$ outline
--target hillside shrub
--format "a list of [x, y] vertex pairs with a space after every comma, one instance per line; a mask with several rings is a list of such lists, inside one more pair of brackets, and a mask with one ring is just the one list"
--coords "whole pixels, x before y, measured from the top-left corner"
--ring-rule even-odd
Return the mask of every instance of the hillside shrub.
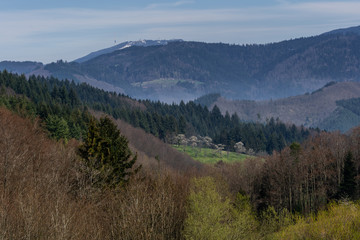
[[345, 201], [338, 203], [331, 203], [326, 210], [321, 211], [316, 215], [306, 218], [302, 218], [294, 225], [290, 226], [278, 233], [274, 235], [274, 239], [287, 239], [285, 240], [298, 239], [360, 239], [360, 205], [356, 203]]
[[205, 239], [209, 240], [214, 239], [218, 240], [223, 239], [257, 239], [255, 233], [257, 226], [257, 222], [252, 214], [250, 205], [248, 200], [245, 196], [238, 195], [237, 199], [232, 203], [229, 197], [223, 194], [220, 194], [220, 187], [223, 192], [224, 190], [224, 186], [220, 186], [213, 178], [210, 177], [194, 178], [191, 183], [190, 194], [188, 200], [188, 214], [184, 224], [184, 235], [185, 239]]

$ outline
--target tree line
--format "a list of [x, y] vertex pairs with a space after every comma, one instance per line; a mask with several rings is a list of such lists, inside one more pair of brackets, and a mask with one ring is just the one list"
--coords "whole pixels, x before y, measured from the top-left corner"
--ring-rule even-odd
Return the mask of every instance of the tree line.
[[[173, 171], [167, 167], [161, 168], [154, 164], [146, 165], [136, 173], [125, 177], [126, 183], [118, 187], [112, 187], [123, 181], [111, 175], [118, 166], [109, 167], [113, 159], [107, 154], [112, 141], [124, 142], [108, 119], [105, 118], [96, 123], [89, 123], [88, 139], [82, 143], [73, 139], [66, 144], [48, 138], [37, 121], [23, 118], [2, 107], [0, 107], [0, 186], [0, 228], [4, 239], [154, 239], [357, 239], [360, 227], [360, 205], [355, 202], [359, 197], [359, 127], [347, 136], [337, 133], [323, 133], [311, 137], [301, 144], [295, 143], [281, 151], [270, 156], [257, 159], [252, 158], [240, 163], [230, 165], [222, 163], [202, 168], [199, 172], [183, 171]], [[79, 148], [88, 153], [92, 153], [95, 146], [100, 146], [93, 156], [79, 154]], [[92, 156], [106, 164], [103, 168], [94, 164]], [[134, 158], [130, 157], [130, 163], [131, 167]], [[96, 135], [95, 141], [90, 140]]]
[[47, 78], [38, 76], [30, 76], [27, 80], [24, 75], [9, 74], [6, 70], [0, 73], [1, 100], [2, 104], [17, 111], [21, 111], [34, 116], [39, 116], [52, 137], [59, 139], [82, 138], [86, 131], [86, 125], [89, 120], [89, 109], [106, 113], [117, 119], [121, 119], [129, 123], [133, 126], [141, 128], [166, 142], [173, 138], [176, 134], [207, 136], [213, 138], [215, 143], [224, 144], [226, 149], [234, 151], [233, 147], [236, 142], [242, 141], [247, 148], [253, 149], [257, 152], [264, 152], [271, 153], [275, 150], [279, 151], [294, 141], [301, 142], [311, 134], [311, 130], [293, 125], [286, 125], [278, 120], [271, 119], [265, 124], [241, 121], [236, 114], [231, 115], [227, 113], [223, 115], [217, 106], [210, 110], [206, 107], [191, 101], [187, 103], [169, 104], [147, 100], [134, 100], [127, 96], [113, 92], [108, 92], [90, 86], [84, 83], [78, 84], [73, 81], [61, 81], [51, 77]]

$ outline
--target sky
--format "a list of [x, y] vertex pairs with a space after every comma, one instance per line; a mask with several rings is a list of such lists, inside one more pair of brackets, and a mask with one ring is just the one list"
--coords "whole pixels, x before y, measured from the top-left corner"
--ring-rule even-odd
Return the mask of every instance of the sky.
[[109, 47], [122, 42], [146, 39], [156, 40], [171, 39], [182, 39], [186, 41], [198, 41], [211, 43], [248, 44], [261, 44], [317, 35], [334, 29], [351, 27], [360, 25], [360, 1], [356, 0], [335, 1], [331, 0], [181, 0], [133, 0], [129, 1], [111, 0], [1, 0], [0, 9], [0, 61], [36, 61], [46, 63], [54, 62], [58, 60], [71, 61], [98, 50]]

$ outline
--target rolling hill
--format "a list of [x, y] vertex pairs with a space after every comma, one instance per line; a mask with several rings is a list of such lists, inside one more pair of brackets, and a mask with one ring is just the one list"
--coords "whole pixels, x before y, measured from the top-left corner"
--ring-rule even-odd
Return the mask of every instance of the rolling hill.
[[354, 82], [346, 82], [338, 83], [332, 82], [311, 93], [282, 99], [261, 101], [229, 100], [223, 97], [219, 97], [210, 104], [210, 109], [216, 104], [224, 115], [227, 111], [231, 114], [236, 112], [240, 118], [246, 121], [258, 121], [265, 122], [271, 118], [279, 118], [282, 122], [293, 123], [298, 126], [303, 125], [307, 127], [317, 127], [328, 130], [340, 130], [344, 132], [355, 126], [360, 125], [360, 108], [357, 100], [360, 98], [360, 83]]

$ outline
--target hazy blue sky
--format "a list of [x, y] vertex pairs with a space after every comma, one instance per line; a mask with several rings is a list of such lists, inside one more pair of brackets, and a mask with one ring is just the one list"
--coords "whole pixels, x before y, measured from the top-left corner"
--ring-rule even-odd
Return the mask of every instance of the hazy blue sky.
[[153, 0], [130, 0], [124, 1], [112, 0], [1, 0], [0, 9], [0, 61], [5, 60], [21, 61], [28, 60], [39, 61], [47, 63], [61, 59], [70, 61], [83, 56], [93, 51], [112, 46], [117, 43], [129, 40], [150, 39], [179, 39], [209, 42], [221, 42], [234, 44], [267, 43], [305, 36], [317, 35], [330, 30], [360, 25], [360, 1], [356, 0], [341, 1], [307, 0], [196, 0], [171, 1]]

